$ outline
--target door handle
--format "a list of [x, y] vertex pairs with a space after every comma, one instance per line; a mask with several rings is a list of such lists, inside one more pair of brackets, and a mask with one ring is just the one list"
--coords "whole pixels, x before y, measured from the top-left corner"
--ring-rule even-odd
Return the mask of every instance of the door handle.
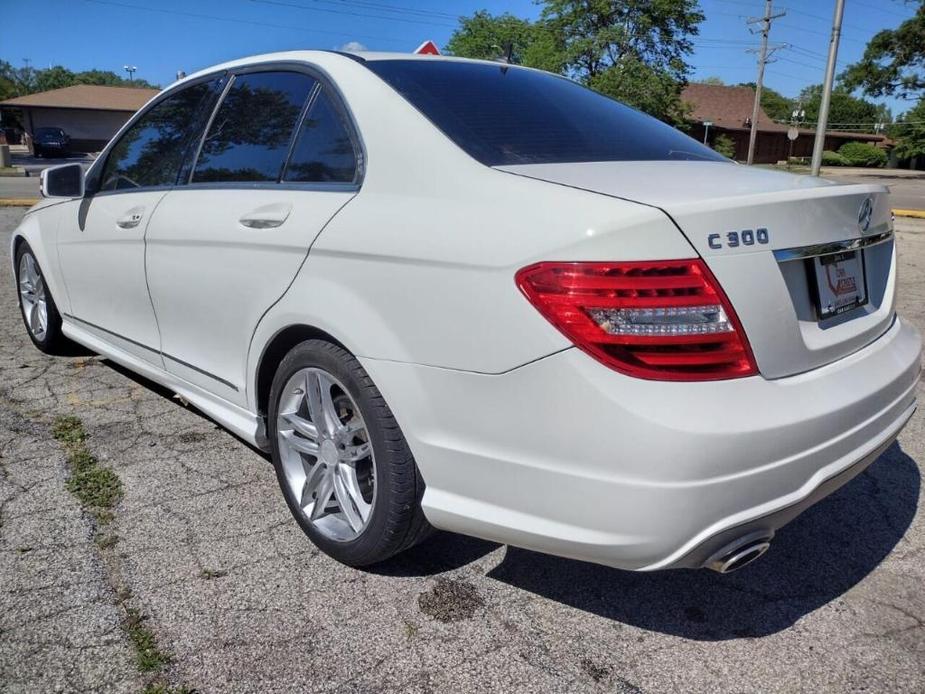
[[281, 226], [287, 219], [291, 211], [292, 207], [291, 203], [275, 203], [259, 207], [243, 215], [238, 221], [241, 225], [251, 229], [262, 229], [275, 228]]
[[137, 207], [129, 210], [121, 217], [117, 219], [116, 223], [119, 228], [125, 229], [129, 229], [137, 227], [143, 219], [144, 213], [144, 207]]

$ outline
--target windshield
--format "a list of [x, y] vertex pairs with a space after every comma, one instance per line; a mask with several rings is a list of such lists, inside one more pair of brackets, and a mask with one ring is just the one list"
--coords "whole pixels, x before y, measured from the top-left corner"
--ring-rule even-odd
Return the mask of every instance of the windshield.
[[459, 146], [482, 163], [492, 166], [521, 164], [602, 161], [671, 160], [729, 161], [722, 156], [670, 126], [625, 105], [566, 79], [547, 73], [504, 65], [421, 59], [368, 61], [365, 65], [401, 94]]
[[42, 127], [36, 129], [35, 134], [36, 137], [64, 137], [64, 132], [61, 128]]

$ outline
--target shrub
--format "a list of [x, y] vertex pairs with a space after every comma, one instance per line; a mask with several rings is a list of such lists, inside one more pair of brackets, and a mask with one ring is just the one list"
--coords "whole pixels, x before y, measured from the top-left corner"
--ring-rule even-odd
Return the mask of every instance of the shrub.
[[884, 151], [869, 143], [855, 142], [847, 142], [839, 148], [838, 152], [851, 166], [872, 167], [881, 167], [885, 165], [887, 161], [887, 156]]
[[821, 162], [823, 166], [845, 166], [849, 165], [848, 160], [840, 154], [836, 152], [828, 150], [824, 150], [822, 156], [822, 160]]
[[715, 138], [713, 145], [713, 149], [718, 153], [730, 159], [734, 158], [735, 152], [735, 145], [733, 140], [729, 136], [721, 134]]

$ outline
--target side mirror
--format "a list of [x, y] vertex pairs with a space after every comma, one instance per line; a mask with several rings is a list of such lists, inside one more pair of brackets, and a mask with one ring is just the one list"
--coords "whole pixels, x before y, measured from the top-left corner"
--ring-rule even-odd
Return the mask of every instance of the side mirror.
[[81, 165], [76, 163], [45, 168], [40, 175], [40, 187], [43, 197], [83, 198], [85, 191], [85, 174]]

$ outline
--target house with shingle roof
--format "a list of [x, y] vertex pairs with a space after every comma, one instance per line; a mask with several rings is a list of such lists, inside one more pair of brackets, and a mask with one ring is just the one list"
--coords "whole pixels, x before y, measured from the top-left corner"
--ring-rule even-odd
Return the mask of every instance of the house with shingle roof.
[[37, 127], [59, 127], [71, 136], [71, 148], [77, 151], [93, 152], [101, 150], [123, 124], [142, 106], [159, 92], [155, 89], [91, 85], [76, 85], [68, 87], [17, 97], [0, 102], [0, 112], [19, 111], [21, 125], [32, 135]]
[[[712, 146], [718, 136], [722, 134], [732, 139], [735, 146], [735, 160], [746, 161], [755, 92], [750, 86], [733, 86], [691, 83], [682, 91], [682, 99], [692, 109], [688, 117], [693, 124], [688, 132], [691, 136]], [[798, 127], [798, 135], [792, 146], [787, 136], [790, 125], [775, 122], [759, 107], [757, 135], [754, 162], [759, 163], [774, 163], [787, 160], [788, 155], [796, 157], [811, 157], [816, 133], [812, 128]], [[827, 131], [825, 141], [825, 150], [836, 150], [848, 141], [868, 142], [885, 148], [889, 142], [886, 136], [867, 133]]]

